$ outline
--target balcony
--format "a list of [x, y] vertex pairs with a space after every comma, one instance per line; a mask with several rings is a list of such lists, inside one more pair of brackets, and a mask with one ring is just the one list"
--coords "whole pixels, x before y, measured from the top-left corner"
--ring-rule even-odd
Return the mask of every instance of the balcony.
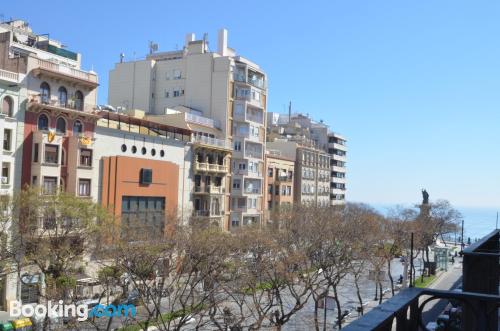
[[95, 105], [85, 104], [70, 100], [65, 104], [60, 103], [58, 99], [52, 98], [47, 100], [43, 100], [40, 95], [31, 95], [27, 106], [28, 110], [33, 111], [39, 111], [43, 109], [47, 109], [52, 110], [59, 111], [74, 115], [88, 116], [92, 117], [99, 118], [99, 117], [95, 111]]
[[196, 161], [195, 164], [195, 171], [205, 172], [222, 173], [226, 173], [229, 171], [229, 167], [226, 165], [222, 165], [210, 163], [205, 163]]
[[49, 61], [36, 58], [30, 58], [34, 61], [34, 65], [33, 74], [37, 77], [45, 76], [56, 79], [64, 80], [71, 83], [84, 87], [90, 90], [96, 89], [98, 85], [98, 80], [97, 75], [91, 72], [88, 72], [73, 68], [60, 64]]
[[196, 135], [193, 135], [191, 140], [193, 144], [198, 145], [202, 145], [206, 147], [208, 147], [227, 150], [230, 151], [232, 150], [232, 147], [228, 140], [208, 137]]
[[20, 79], [20, 74], [18, 73], [0, 69], [0, 81], [3, 81], [7, 83], [12, 83], [16, 84], [19, 83]]
[[329, 143], [329, 147], [332, 148], [343, 151], [347, 151], [347, 149], [346, 145], [337, 143]]
[[213, 128], [219, 129], [221, 128], [220, 121], [213, 119], [201, 116], [191, 113], [185, 113], [185, 120], [188, 122], [205, 126]]
[[195, 210], [192, 214], [196, 217], [220, 217], [225, 215], [223, 214], [225, 214], [223, 210]]
[[198, 185], [196, 186], [195, 187], [194, 192], [200, 194], [224, 194], [225, 192], [225, 188], [221, 186], [209, 185]]
[[[500, 230], [495, 230], [478, 242], [464, 250], [463, 269], [463, 292], [413, 288], [404, 289], [398, 294], [373, 309], [360, 318], [354, 321], [343, 329], [347, 331], [376, 330], [403, 330], [416, 331], [420, 328], [425, 329], [422, 320], [422, 312], [425, 306], [429, 301], [437, 299], [453, 300], [463, 307], [459, 322], [461, 325], [457, 328], [448, 327], [442, 330], [498, 330], [500, 295], [499, 297], [500, 271], [499, 265], [500, 257]], [[428, 297], [419, 304], [419, 299], [423, 296]]]

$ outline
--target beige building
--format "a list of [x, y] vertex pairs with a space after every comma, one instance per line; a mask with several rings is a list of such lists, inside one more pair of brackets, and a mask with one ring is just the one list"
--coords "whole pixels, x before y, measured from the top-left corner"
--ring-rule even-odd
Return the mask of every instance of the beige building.
[[[192, 131], [192, 167], [193, 189], [192, 223], [217, 225], [225, 230], [229, 230], [230, 202], [230, 164], [232, 149], [231, 143], [224, 138], [217, 121], [197, 114], [197, 112], [184, 106], [179, 106], [174, 109], [167, 108], [167, 115], [151, 115], [145, 116], [148, 120]], [[184, 193], [192, 191], [187, 189]]]
[[273, 142], [267, 142], [266, 147], [268, 149], [278, 151], [282, 156], [295, 159], [294, 196], [294, 202], [297, 203], [325, 207], [330, 205], [330, 158], [329, 154], [321, 150], [311, 147], [302, 145], [293, 141], [277, 140]]
[[267, 77], [258, 65], [239, 55], [232, 49], [227, 46], [227, 31], [223, 29], [219, 31], [217, 52], [209, 51], [206, 36], [201, 40], [195, 40], [194, 34], [187, 34], [184, 49], [176, 51], [152, 53], [143, 60], [117, 63], [110, 75], [108, 102], [119, 109], [144, 109], [150, 115], [164, 115], [174, 108], [181, 111], [211, 119], [221, 133], [220, 137], [212, 137], [228, 141], [232, 147], [230, 197], [230, 228], [238, 227], [246, 224], [261, 222], [263, 215], [263, 182], [265, 139], [265, 123], [267, 91]]
[[279, 215], [279, 211], [283, 208], [289, 208], [292, 206], [294, 198], [295, 159], [281, 156], [279, 151], [268, 150], [266, 151], [265, 164], [266, 171], [265, 178], [265, 183], [264, 200], [266, 204], [265, 215], [267, 221], [271, 221]]

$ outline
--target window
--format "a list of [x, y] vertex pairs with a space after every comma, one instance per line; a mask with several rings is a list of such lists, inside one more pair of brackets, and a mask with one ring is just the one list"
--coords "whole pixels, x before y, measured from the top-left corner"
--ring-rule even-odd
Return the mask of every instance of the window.
[[165, 98], [169, 98], [170, 96], [169, 90], [167, 88], [165, 91]]
[[75, 93], [75, 109], [78, 110], [82, 111], [84, 106], [84, 97], [82, 92], [78, 90]]
[[286, 195], [290, 196], [291, 194], [292, 187], [291, 186], [287, 186], [286, 191]]
[[279, 185], [276, 185], [275, 188], [275, 195], [279, 195], [280, 194], [279, 187], [280, 189]]
[[173, 72], [173, 79], [181, 79], [181, 71], [177, 69], [176, 68]]
[[233, 179], [233, 189], [240, 189], [241, 182], [240, 179]]
[[287, 194], [287, 187], [286, 186], [282, 186], [282, 191], [281, 195], [286, 196]]
[[273, 168], [268, 168], [268, 177], [271, 177], [272, 179], [273, 175]]
[[235, 141], [234, 144], [234, 150], [237, 151], [241, 151], [241, 142], [239, 141]]
[[2, 162], [2, 173], [1, 184], [9, 184], [10, 180], [10, 163], [8, 163], [4, 162], [3, 164]]
[[246, 168], [246, 164], [244, 163], [239, 163], [239, 170], [245, 170]]
[[80, 149], [80, 166], [92, 167], [92, 150], [88, 149], [82, 149], [84, 148]]
[[65, 134], [66, 132], [66, 122], [64, 118], [60, 117], [59, 117], [56, 122], [56, 132], [58, 133]]
[[45, 147], [45, 156], [44, 161], [45, 163], [56, 164], [58, 163], [58, 152], [59, 146], [55, 145], [46, 144]]
[[89, 179], [79, 179], [78, 194], [80, 196], [90, 196], [90, 190], [91, 180]]
[[271, 194], [272, 194], [273, 190], [273, 185], [272, 184], [268, 184], [268, 193]]
[[61, 86], [58, 90], [58, 97], [59, 105], [65, 107], [67, 106], [67, 91], [65, 87]]
[[39, 148], [39, 144], [37, 143], [34, 144], [33, 158], [33, 162], [38, 162]]
[[11, 149], [11, 144], [12, 130], [10, 129], [4, 129], [4, 133], [3, 150], [6, 151], [10, 151]]
[[41, 102], [45, 104], [48, 104], [50, 101], [50, 87], [48, 83], [44, 82], [42, 82], [40, 86], [40, 94]]
[[56, 193], [57, 187], [57, 177], [44, 177], [43, 182], [43, 193], [47, 195], [51, 195]]
[[176, 89], [176, 90], [173, 91], [173, 97], [179, 97], [180, 95], [180, 91]]
[[73, 134], [79, 134], [83, 133], [83, 124], [79, 121], [78, 120], [74, 122], [73, 127]]
[[153, 197], [131, 196], [122, 196], [122, 221], [125, 225], [138, 227], [148, 227], [154, 230], [158, 233], [162, 233], [165, 219], [164, 213], [165, 209], [165, 197]]
[[150, 169], [142, 168], [140, 172], [140, 184], [148, 185], [152, 183], [152, 169]]
[[38, 119], [38, 130], [48, 130], [49, 125], [49, 121], [47, 115], [43, 114], [41, 114]]
[[6, 115], [4, 116], [12, 117], [13, 111], [13, 99], [9, 96], [5, 96], [2, 103], [2, 114]]

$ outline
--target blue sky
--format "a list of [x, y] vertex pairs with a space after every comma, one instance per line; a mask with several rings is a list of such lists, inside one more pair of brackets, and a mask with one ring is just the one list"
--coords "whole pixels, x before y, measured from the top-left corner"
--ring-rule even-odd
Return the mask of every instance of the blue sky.
[[87, 1], [76, 4], [66, 1], [45, 1], [2, 0], [0, 11], [6, 20], [10, 17], [28, 19], [36, 33], [50, 33], [51, 37], [63, 41], [70, 49], [82, 53], [84, 69], [92, 68], [100, 74], [99, 102], [106, 103], [108, 73], [123, 51], [128, 60], [146, 55], [149, 39], [159, 43], [161, 50], [172, 50], [183, 45], [185, 33], [194, 32], [199, 36], [207, 31], [212, 49], [216, 49], [217, 30], [221, 27], [229, 29], [229, 46], [261, 65], [269, 75], [269, 111], [282, 111], [290, 99], [294, 109], [322, 119], [348, 138], [349, 149], [348, 200], [379, 204], [420, 202], [420, 188], [426, 187], [432, 199], [445, 198], [458, 206], [500, 208], [500, 114], [499, 110], [500, 100], [500, 1], [305, 1], [295, 4], [290, 1], [254, 1], [250, 2], [206, 1]]

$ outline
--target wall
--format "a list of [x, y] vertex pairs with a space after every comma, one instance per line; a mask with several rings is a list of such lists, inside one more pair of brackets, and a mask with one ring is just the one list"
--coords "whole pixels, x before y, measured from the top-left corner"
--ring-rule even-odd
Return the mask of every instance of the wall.
[[[191, 214], [192, 206], [192, 171], [191, 167], [192, 157], [191, 146], [177, 140], [155, 137], [108, 128], [97, 126], [95, 134], [94, 153], [94, 159], [99, 163], [104, 157], [113, 156], [124, 156], [137, 159], [145, 162], [149, 160], [154, 160], [160, 162], [175, 164], [180, 170], [176, 172], [178, 185], [175, 194], [177, 198], [177, 202], [179, 217], [186, 221]], [[102, 192], [102, 182], [103, 174], [101, 169], [99, 182], [93, 181], [92, 185], [96, 185], [96, 190]], [[137, 153], [132, 153], [132, 146], [137, 146]], [[141, 151], [142, 147], [146, 148], [147, 152], [144, 156]], [[152, 156], [150, 151], [154, 148], [156, 151], [156, 155]], [[161, 157], [160, 152], [163, 148], [165, 152], [164, 157]], [[122, 151], [122, 145], [126, 145], [127, 151]], [[98, 200], [102, 201], [103, 196], [101, 195]]]
[[[102, 158], [102, 198], [101, 202], [103, 206], [109, 207], [113, 210], [115, 215], [120, 216], [122, 211], [122, 196], [130, 196], [165, 197], [165, 214], [168, 222], [168, 215], [174, 215], [177, 211], [178, 205], [179, 167], [172, 162], [138, 158], [126, 156], [113, 156]], [[148, 185], [140, 184], [140, 172], [142, 168], [152, 169], [152, 183]]]

